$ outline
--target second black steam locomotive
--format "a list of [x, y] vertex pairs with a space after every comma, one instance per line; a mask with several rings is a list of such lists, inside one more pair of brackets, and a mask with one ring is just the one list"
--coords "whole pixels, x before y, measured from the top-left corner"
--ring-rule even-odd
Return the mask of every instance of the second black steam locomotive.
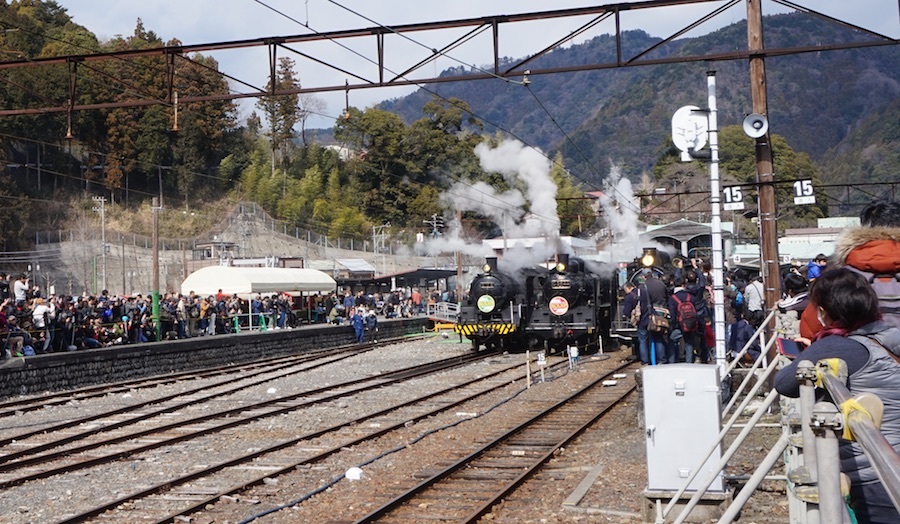
[[605, 263], [594, 263], [589, 266], [585, 260], [559, 253], [556, 263], [541, 280], [540, 294], [535, 302], [530, 322], [525, 331], [536, 341], [547, 347], [549, 351], [564, 350], [567, 346], [576, 345], [583, 352], [597, 352], [609, 337], [616, 295], [616, 286], [612, 268]]

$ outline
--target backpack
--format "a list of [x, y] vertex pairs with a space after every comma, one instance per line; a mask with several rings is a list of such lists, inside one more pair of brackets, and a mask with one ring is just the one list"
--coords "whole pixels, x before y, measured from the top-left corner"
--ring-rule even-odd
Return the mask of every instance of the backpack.
[[629, 322], [634, 328], [638, 327], [642, 313], [640, 299], [641, 299], [640, 292], [640, 288], [637, 288], [637, 300], [635, 305], [630, 314]]
[[698, 318], [696, 309], [693, 303], [690, 299], [683, 301], [673, 294], [672, 297], [675, 301], [677, 305], [676, 310], [676, 316], [680, 330], [684, 333], [693, 332], [697, 330], [698, 326]]
[[860, 270], [848, 265], [847, 268], [865, 277], [878, 296], [879, 309], [885, 322], [896, 327], [900, 327], [900, 273], [894, 274], [877, 274]]
[[735, 295], [732, 301], [732, 307], [735, 312], [742, 311], [743, 306], [744, 302], [744, 296], [740, 289], [736, 289]]

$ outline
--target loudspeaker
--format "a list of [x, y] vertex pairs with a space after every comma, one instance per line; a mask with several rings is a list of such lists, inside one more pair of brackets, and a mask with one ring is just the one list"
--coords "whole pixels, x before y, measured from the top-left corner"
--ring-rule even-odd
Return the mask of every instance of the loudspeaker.
[[747, 116], [743, 121], [743, 129], [745, 133], [752, 138], [759, 138], [765, 135], [768, 129], [768, 123], [766, 117], [760, 114], [753, 113]]

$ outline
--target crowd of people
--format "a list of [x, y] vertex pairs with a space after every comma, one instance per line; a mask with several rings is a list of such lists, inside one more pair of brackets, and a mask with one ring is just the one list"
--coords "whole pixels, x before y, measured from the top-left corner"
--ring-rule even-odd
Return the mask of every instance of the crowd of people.
[[428, 304], [433, 304], [439, 302], [456, 302], [456, 296], [455, 291], [440, 291], [436, 289], [427, 290], [424, 294], [417, 288], [407, 288], [394, 290], [389, 293], [366, 293], [360, 290], [353, 294], [349, 291], [341, 295], [334, 293], [326, 296], [322, 295], [314, 295], [309, 297], [306, 307], [312, 315], [312, 322], [321, 322], [326, 321], [338, 324], [346, 321], [352, 316], [351, 309], [361, 307], [367, 311], [374, 311], [378, 315], [382, 315], [386, 318], [408, 318], [423, 314]]
[[[896, 452], [900, 449], [900, 342], [900, 203], [890, 200], [878, 200], [867, 205], [860, 216], [860, 227], [846, 229], [836, 240], [834, 255], [819, 254], [805, 264], [795, 260], [781, 279], [782, 298], [776, 304], [774, 335], [797, 343], [801, 351], [775, 375], [774, 388], [785, 397], [798, 397], [800, 388], [796, 369], [801, 361], [816, 363], [825, 359], [842, 359], [847, 367], [847, 387], [852, 397], [866, 393], [879, 397], [884, 409], [879, 430]], [[707, 361], [714, 341], [711, 326], [713, 312], [709, 263], [694, 258], [686, 269], [680, 262], [671, 274], [658, 275], [647, 269], [635, 285], [627, 285], [623, 315], [637, 326], [640, 358], [644, 364]], [[855, 439], [841, 437], [839, 449], [842, 472], [849, 480], [848, 510], [854, 522], [862, 524], [884, 524], [900, 522], [900, 516], [869, 458]], [[725, 279], [724, 305], [727, 349], [735, 355], [749, 342], [767, 314], [761, 279], [743, 279], [740, 272], [729, 272]], [[756, 359], [761, 352], [758, 343], [752, 342], [747, 359]], [[828, 400], [827, 392], [818, 388], [817, 399]], [[658, 322], [653, 316], [668, 316], [666, 322]]]
[[[806, 277], [811, 281], [806, 303], [800, 312], [797, 340], [806, 346], [793, 362], [779, 371], [775, 379], [775, 388], [782, 395], [795, 398], [800, 395], [797, 368], [801, 361], [815, 363], [825, 359], [843, 359], [847, 369], [846, 385], [852, 397], [867, 394], [877, 396], [884, 407], [879, 430], [895, 452], [900, 452], [900, 387], [896, 384], [900, 373], [900, 245], [900, 203], [890, 200], [876, 200], [865, 207], [860, 216], [861, 227], [845, 229], [835, 242], [835, 252], [831, 258], [811, 260]], [[849, 510], [854, 521], [860, 524], [884, 524], [900, 522], [900, 515], [877, 474], [874, 465], [856, 440], [842, 437], [839, 442], [841, 472], [849, 479]], [[822, 390], [817, 390], [818, 397], [828, 397]]]
[[[128, 344], [235, 333], [248, 329], [284, 329], [297, 327], [303, 323], [349, 324], [354, 328], [358, 341], [362, 342], [366, 333], [374, 341], [379, 316], [386, 318], [410, 317], [422, 314], [427, 303], [455, 298], [431, 289], [423, 295], [417, 288], [398, 289], [388, 294], [345, 291], [297, 297], [284, 293], [251, 296], [249, 300], [219, 292], [213, 295], [166, 293], [160, 297], [158, 320], [153, 319], [152, 296], [114, 296], [105, 290], [97, 295], [84, 294], [77, 296], [46, 294], [24, 274], [8, 275], [0, 272], [0, 358], [5, 359], [55, 352], [91, 349]], [[356, 328], [362, 324], [362, 336]]]
[[[681, 362], [709, 362], [715, 342], [713, 326], [714, 316], [711, 263], [695, 257], [686, 268], [682, 259], [675, 259], [672, 272], [660, 274], [645, 268], [634, 284], [626, 283], [624, 287], [623, 317], [632, 321], [637, 327], [640, 360], [645, 364], [661, 364]], [[735, 356], [750, 342], [747, 352], [743, 356], [744, 362], [751, 363], [759, 357], [761, 349], [754, 335], [767, 315], [762, 276], [749, 277], [745, 271], [739, 269], [724, 272], [724, 307], [726, 352]], [[781, 298], [775, 306], [775, 333], [779, 337], [795, 341], [804, 347], [809, 345], [816, 332], [815, 317], [808, 313], [810, 285], [828, 269], [828, 256], [820, 254], [805, 264], [795, 260], [781, 279]], [[655, 316], [664, 316], [666, 329], [658, 329]]]
[[[646, 365], [685, 362], [709, 362], [715, 339], [712, 328], [714, 311], [712, 285], [712, 268], [710, 262], [695, 257], [687, 261], [677, 258], [673, 261], [674, 269], [667, 273], [658, 273], [648, 267], [631, 283], [625, 283], [622, 311], [624, 317], [637, 327], [639, 359]], [[736, 354], [752, 336], [764, 318], [764, 291], [760, 278], [750, 278], [741, 269], [725, 274], [724, 308], [727, 349]], [[759, 346], [750, 348], [750, 355], [759, 355]]]

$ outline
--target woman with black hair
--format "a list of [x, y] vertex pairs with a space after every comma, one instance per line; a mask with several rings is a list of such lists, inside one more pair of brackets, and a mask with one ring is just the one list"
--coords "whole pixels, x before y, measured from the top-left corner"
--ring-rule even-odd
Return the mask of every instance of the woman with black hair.
[[[779, 371], [774, 382], [778, 392], [789, 397], [799, 397], [799, 383], [796, 378], [797, 365], [801, 361], [817, 362], [822, 359], [839, 358], [846, 362], [849, 376], [847, 386], [852, 396], [866, 392], [877, 395], [885, 405], [881, 431], [895, 450], [900, 450], [900, 389], [897, 385], [900, 378], [900, 365], [895, 355], [900, 349], [900, 331], [881, 320], [878, 297], [864, 277], [846, 267], [823, 273], [813, 284], [810, 291], [810, 302], [822, 327], [812, 344], [788, 366]], [[841, 469], [851, 480], [851, 505], [855, 512], [859, 523], [900, 523], [900, 516], [858, 443], [841, 439], [840, 444]]]

